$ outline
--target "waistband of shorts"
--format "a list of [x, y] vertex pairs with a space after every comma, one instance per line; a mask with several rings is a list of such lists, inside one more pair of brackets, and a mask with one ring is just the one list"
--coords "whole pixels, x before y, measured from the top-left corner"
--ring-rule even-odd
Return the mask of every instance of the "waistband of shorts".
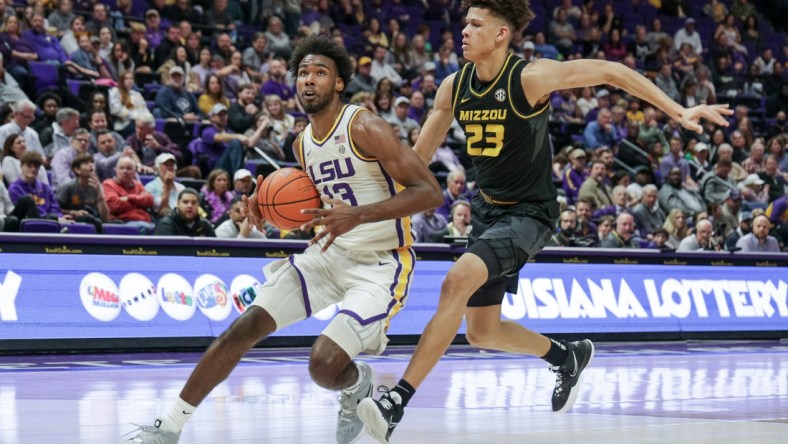
[[488, 203], [493, 205], [506, 206], [511, 206], [520, 203], [519, 201], [504, 201], [495, 199], [488, 195], [479, 188], [479, 193], [482, 198]]

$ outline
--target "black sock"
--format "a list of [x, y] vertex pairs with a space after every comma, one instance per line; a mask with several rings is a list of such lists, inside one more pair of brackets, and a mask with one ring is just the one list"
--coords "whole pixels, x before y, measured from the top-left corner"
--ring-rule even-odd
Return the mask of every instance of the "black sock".
[[551, 343], [550, 348], [547, 353], [543, 356], [541, 358], [546, 361], [553, 366], [559, 366], [565, 362], [568, 356], [568, 352], [564, 344], [553, 339], [550, 339]]
[[411, 386], [408, 382], [403, 379], [401, 379], [398, 384], [391, 390], [399, 394], [402, 399], [402, 406], [406, 407], [408, 403], [411, 398], [415, 393], [416, 389]]

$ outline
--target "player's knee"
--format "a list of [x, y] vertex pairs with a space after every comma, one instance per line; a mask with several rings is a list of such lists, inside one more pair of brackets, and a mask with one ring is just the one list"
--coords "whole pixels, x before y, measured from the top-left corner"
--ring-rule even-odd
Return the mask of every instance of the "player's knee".
[[473, 328], [469, 325], [466, 331], [466, 338], [471, 346], [482, 349], [496, 349], [496, 334], [492, 331], [485, 329]]
[[321, 387], [328, 389], [335, 389], [340, 388], [337, 379], [351, 361], [350, 357], [337, 345], [331, 340], [324, 336], [320, 336], [313, 347], [310, 355], [309, 366], [308, 365], [310, 376], [315, 383]]
[[464, 278], [465, 273], [461, 271], [452, 268], [447, 273], [442, 283], [441, 290], [441, 303], [458, 304], [464, 306], [471, 293], [467, 290], [468, 286]]
[[231, 326], [217, 338], [217, 342], [247, 343], [250, 348], [259, 341], [276, 330], [275, 322], [268, 312], [260, 307], [254, 306], [250, 306]]

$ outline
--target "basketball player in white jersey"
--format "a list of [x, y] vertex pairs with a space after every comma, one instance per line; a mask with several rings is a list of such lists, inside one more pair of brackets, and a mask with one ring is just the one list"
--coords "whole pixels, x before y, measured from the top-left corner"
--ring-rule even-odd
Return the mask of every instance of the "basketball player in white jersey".
[[[363, 426], [356, 414], [356, 404], [373, 393], [373, 369], [365, 363], [352, 361], [360, 352], [381, 353], [387, 344], [386, 333], [390, 318], [403, 308], [410, 287], [415, 259], [409, 216], [442, 204], [441, 190], [434, 177], [414, 151], [400, 143], [388, 123], [364, 109], [342, 104], [340, 98], [352, 75], [352, 64], [344, 48], [327, 38], [309, 37], [296, 47], [290, 64], [296, 77], [297, 96], [311, 122], [294, 143], [297, 156], [322, 196], [324, 206], [333, 208], [329, 213], [315, 213], [315, 220], [305, 225], [323, 227], [304, 252], [270, 264], [263, 269], [267, 279], [252, 305], [206, 351], [168, 412], [149, 426], [143, 426], [129, 442], [166, 444], [177, 443], [184, 424], [213, 388], [226, 378], [246, 352], [260, 340], [333, 304], [341, 302], [342, 308], [318, 338], [311, 350], [309, 372], [314, 382], [324, 388], [341, 391], [336, 438], [338, 443], [353, 443], [361, 437]], [[244, 197], [250, 217], [260, 227], [263, 219], [255, 202]], [[263, 178], [257, 177], [258, 189]]]

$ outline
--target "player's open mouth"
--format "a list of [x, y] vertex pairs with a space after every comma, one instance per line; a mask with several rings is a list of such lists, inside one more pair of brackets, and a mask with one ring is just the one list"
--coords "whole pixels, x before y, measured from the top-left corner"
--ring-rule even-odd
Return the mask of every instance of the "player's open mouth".
[[316, 97], [316, 93], [315, 92], [310, 90], [306, 90], [302, 94], [304, 98], [311, 98]]

